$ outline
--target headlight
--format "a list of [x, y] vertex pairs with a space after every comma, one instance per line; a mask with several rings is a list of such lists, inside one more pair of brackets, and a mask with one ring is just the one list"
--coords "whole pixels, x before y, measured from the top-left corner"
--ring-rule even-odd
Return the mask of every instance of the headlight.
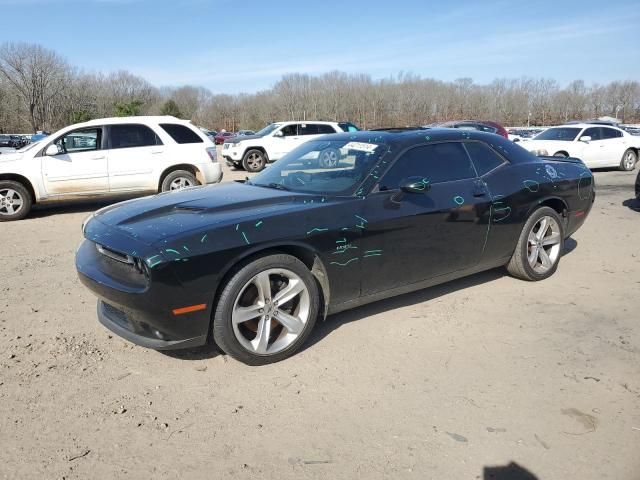
[[548, 156], [548, 151], [544, 149], [535, 149], [537, 150], [533, 150], [530, 152], [537, 156]]

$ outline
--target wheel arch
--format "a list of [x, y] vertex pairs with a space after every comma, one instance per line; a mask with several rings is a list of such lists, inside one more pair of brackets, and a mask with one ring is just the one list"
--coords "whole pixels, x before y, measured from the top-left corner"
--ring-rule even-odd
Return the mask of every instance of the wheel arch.
[[28, 191], [31, 197], [32, 202], [36, 204], [37, 200], [35, 190], [32, 183], [28, 179], [27, 177], [18, 174], [8, 173], [0, 173], [0, 180], [10, 181], [14, 181], [22, 184]]
[[165, 168], [159, 178], [157, 189], [159, 193], [161, 190], [162, 184], [165, 178], [171, 173], [178, 170], [183, 170], [188, 171], [193, 174], [200, 183], [204, 185], [202, 174], [198, 168], [191, 164], [176, 164]]
[[318, 284], [321, 297], [320, 302], [322, 309], [320, 312], [324, 320], [327, 315], [330, 298], [330, 287], [329, 280], [326, 268], [318, 253], [307, 245], [299, 243], [276, 243], [272, 244], [264, 245], [254, 247], [243, 252], [243, 254], [227, 264], [223, 269], [214, 296], [213, 308], [215, 309], [224, 288], [230, 277], [235, 273], [234, 269], [240, 265], [248, 263], [257, 258], [271, 254], [287, 254], [296, 258], [305, 264], [312, 274]]
[[569, 209], [567, 204], [562, 198], [553, 196], [549, 196], [542, 199], [530, 207], [526, 217], [528, 219], [534, 211], [541, 207], [546, 206], [551, 208], [557, 212], [560, 216], [562, 220], [565, 228], [567, 226], [568, 214]]
[[245, 149], [242, 155], [242, 160], [240, 161], [244, 161], [244, 159], [247, 153], [251, 150], [257, 150], [262, 152], [265, 156], [265, 160], [269, 163], [269, 156], [266, 150], [263, 146], [250, 146], [246, 148]]
[[563, 150], [559, 150], [554, 153], [553, 156], [560, 154], [562, 154], [566, 156], [566, 157], [570, 157], [568, 151]]

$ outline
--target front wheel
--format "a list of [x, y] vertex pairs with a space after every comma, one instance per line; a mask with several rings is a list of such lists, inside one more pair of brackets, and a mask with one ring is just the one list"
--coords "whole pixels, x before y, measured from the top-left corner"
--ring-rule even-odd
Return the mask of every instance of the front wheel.
[[213, 323], [213, 337], [215, 342], [223, 351], [237, 360], [249, 365], [262, 365], [279, 361], [289, 357], [299, 350], [310, 333], [315, 323], [318, 312], [319, 296], [317, 285], [309, 269], [297, 258], [283, 254], [275, 254], [259, 258], [236, 269], [224, 288], [215, 309]]
[[27, 189], [21, 183], [13, 181], [0, 181], [0, 222], [18, 220], [25, 218], [31, 210], [32, 202], [31, 196]]
[[633, 150], [629, 149], [623, 155], [620, 164], [620, 170], [625, 171], [632, 171], [635, 167], [637, 160], [637, 155]]
[[266, 159], [265, 154], [261, 151], [256, 149], [252, 149], [247, 152], [244, 157], [242, 162], [244, 169], [248, 172], [254, 173], [259, 172], [265, 168], [266, 164]]
[[561, 218], [556, 211], [548, 207], [541, 207], [533, 212], [524, 226], [511, 259], [507, 265], [507, 269], [512, 276], [525, 280], [538, 281], [550, 277], [557, 269], [563, 249], [564, 241], [564, 231]]

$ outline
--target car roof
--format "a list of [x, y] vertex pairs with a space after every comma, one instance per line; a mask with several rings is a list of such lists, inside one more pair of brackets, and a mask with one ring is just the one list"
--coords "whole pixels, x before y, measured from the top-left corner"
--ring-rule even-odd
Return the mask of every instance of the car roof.
[[128, 124], [132, 123], [155, 124], [168, 122], [192, 125], [190, 121], [179, 119], [173, 116], [130, 116], [128, 117], [112, 117], [96, 119], [74, 125], [74, 127], [92, 126], [114, 124]]
[[487, 142], [496, 141], [496, 138], [500, 139], [504, 138], [492, 133], [482, 132], [474, 130], [464, 130], [436, 127], [432, 128], [416, 127], [414, 128], [395, 128], [375, 130], [365, 130], [354, 132], [346, 132], [326, 135], [325, 137], [337, 140], [352, 140], [357, 142], [374, 143], [383, 143], [393, 145], [399, 147], [415, 145], [419, 142], [423, 143], [454, 140], [481, 140]]
[[596, 128], [600, 127], [611, 128], [618, 130], [625, 131], [616, 126], [605, 124], [583, 123], [569, 123], [571, 124], [566, 124], [549, 127], [549, 129], [554, 128]]
[[309, 123], [320, 124], [334, 125], [340, 123], [346, 123], [344, 122], [323, 121], [315, 120], [299, 120], [295, 121], [282, 121], [272, 122], [275, 124], [280, 125], [284, 125], [301, 123], [305, 124]]

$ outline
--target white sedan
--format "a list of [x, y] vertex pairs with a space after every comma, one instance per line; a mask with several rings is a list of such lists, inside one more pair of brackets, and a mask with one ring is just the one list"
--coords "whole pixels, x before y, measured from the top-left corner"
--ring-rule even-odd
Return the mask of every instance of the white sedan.
[[640, 137], [631, 135], [623, 130], [612, 126], [589, 124], [572, 124], [563, 126], [552, 127], [538, 135], [531, 140], [520, 144], [524, 148], [539, 156], [546, 156], [573, 157], [580, 158], [589, 168], [616, 167], [626, 171], [634, 170], [640, 148]]

